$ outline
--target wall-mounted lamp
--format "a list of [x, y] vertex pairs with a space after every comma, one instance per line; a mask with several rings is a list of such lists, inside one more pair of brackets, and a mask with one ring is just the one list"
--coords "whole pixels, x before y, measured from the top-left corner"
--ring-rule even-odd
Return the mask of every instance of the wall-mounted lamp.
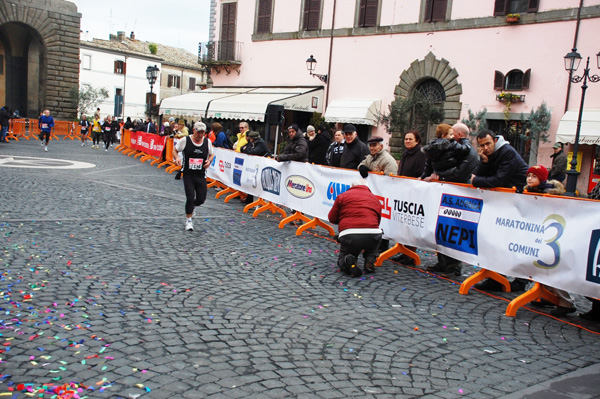
[[315, 58], [314, 58], [312, 54], [306, 61], [307, 68], [311, 76], [312, 76], [316, 77], [322, 81], [322, 82], [327, 83], [327, 80], [328, 76], [314, 73], [312, 72], [315, 70], [317, 62]]

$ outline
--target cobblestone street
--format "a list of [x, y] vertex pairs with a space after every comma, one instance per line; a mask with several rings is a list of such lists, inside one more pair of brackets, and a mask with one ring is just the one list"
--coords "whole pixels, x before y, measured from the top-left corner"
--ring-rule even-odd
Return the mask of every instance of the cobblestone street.
[[[336, 270], [336, 243], [317, 230], [296, 237], [293, 226], [277, 229], [280, 216], [263, 213], [256, 218], [242, 212], [244, 204], [236, 199], [227, 204], [210, 189], [206, 203], [196, 211], [195, 232], [184, 231], [184, 195], [182, 183], [160, 169], [109, 149], [108, 153], [69, 140], [51, 141], [46, 153], [36, 140], [0, 144], [1, 187], [0, 230], [2, 241], [0, 288], [3, 298], [0, 325], [0, 398], [52, 397], [51, 392], [38, 397], [40, 388], [72, 383], [81, 390], [78, 397], [99, 398], [413, 398], [476, 398], [527, 397], [523, 390], [600, 363], [600, 326], [583, 322], [576, 314], [590, 309], [590, 302], [577, 296], [578, 312], [558, 321], [546, 313], [521, 309], [513, 319], [504, 315], [509, 300], [517, 295], [513, 293], [492, 296], [472, 290], [468, 296], [458, 295], [459, 283], [478, 269], [465, 264], [462, 276], [453, 281], [424, 272], [422, 267], [435, 263], [435, 253], [420, 252], [423, 266], [412, 268], [388, 261], [373, 274], [354, 280]], [[9, 167], [7, 156], [59, 159], [91, 163], [91, 168], [57, 169], [47, 163], [40, 168]], [[600, 398], [598, 384], [594, 392], [545, 397]]]

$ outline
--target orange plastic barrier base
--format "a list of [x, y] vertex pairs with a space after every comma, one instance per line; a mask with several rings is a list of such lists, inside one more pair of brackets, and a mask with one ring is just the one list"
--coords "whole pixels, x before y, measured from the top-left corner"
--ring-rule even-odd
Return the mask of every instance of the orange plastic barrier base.
[[321, 227], [327, 230], [330, 236], [334, 236], [335, 234], [335, 230], [329, 225], [325, 223], [318, 218], [313, 218], [313, 219], [309, 221], [310, 222], [304, 224], [297, 229], [295, 235], [300, 236], [305, 230], [318, 227]]
[[207, 188], [215, 187], [223, 189], [226, 189], [227, 187], [226, 185], [217, 180], [212, 180], [208, 185], [207, 183]]
[[278, 207], [271, 202], [267, 202], [260, 198], [258, 200], [251, 203], [244, 207], [244, 212], [247, 212], [254, 207], [259, 206], [259, 208], [254, 211], [252, 215], [253, 217], [257, 217], [261, 212], [269, 211], [274, 214], [277, 213], [281, 214], [283, 218], [286, 218], [287, 216], [286, 212], [281, 208]]
[[466, 279], [460, 286], [459, 293], [463, 295], [467, 295], [471, 287], [477, 283], [487, 278], [490, 278], [502, 284], [504, 292], [511, 292], [510, 284], [506, 278], [500, 274], [486, 269], [483, 269]]
[[216, 194], [215, 198], [217, 198], [217, 199], [226, 194], [229, 194], [235, 192], [236, 190], [232, 188], [228, 187], [226, 187], [226, 188]]
[[301, 213], [297, 211], [295, 213], [287, 217], [280, 221], [278, 228], [283, 229], [286, 224], [299, 220], [304, 222], [306, 223], [310, 222], [311, 219], [307, 217]]
[[414, 252], [408, 249], [402, 244], [396, 243], [393, 247], [387, 250], [380, 254], [375, 263], [375, 266], [381, 266], [384, 261], [399, 253], [405, 254], [409, 257], [414, 260], [416, 266], [421, 264], [420, 257]]
[[532, 288], [523, 294], [512, 300], [508, 306], [505, 315], [511, 317], [516, 316], [518, 309], [529, 303], [533, 301], [537, 301], [543, 299], [548, 301], [558, 306], [560, 301], [559, 297], [548, 291], [541, 283], [535, 282]]

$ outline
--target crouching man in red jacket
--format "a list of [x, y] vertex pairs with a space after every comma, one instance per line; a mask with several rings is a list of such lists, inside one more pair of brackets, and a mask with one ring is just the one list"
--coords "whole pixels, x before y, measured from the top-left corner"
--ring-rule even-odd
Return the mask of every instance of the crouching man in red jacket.
[[356, 265], [358, 256], [363, 251], [365, 273], [372, 273], [376, 270], [374, 264], [378, 255], [378, 250], [382, 236], [382, 231], [379, 227], [381, 216], [381, 204], [375, 195], [370, 191], [365, 180], [359, 179], [352, 183], [352, 187], [337, 197], [328, 215], [329, 222], [339, 225], [339, 241], [341, 245], [338, 261], [338, 265], [341, 271], [354, 277], [362, 276], [362, 271]]

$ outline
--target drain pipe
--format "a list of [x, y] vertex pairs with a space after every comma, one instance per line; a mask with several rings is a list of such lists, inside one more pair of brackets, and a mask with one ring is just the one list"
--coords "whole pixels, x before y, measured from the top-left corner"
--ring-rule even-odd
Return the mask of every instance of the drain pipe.
[[[576, 51], [578, 39], [581, 17], [581, 10], [583, 6], [583, 1], [585, 0], [580, 0], [577, 17], [575, 34], [573, 46], [573, 51]], [[570, 93], [572, 84], [571, 80], [573, 72], [571, 70], [569, 73], [569, 77], [567, 90], [564, 110], [565, 114], [568, 110], [568, 106], [570, 97]]]
[[327, 84], [325, 97], [324, 110], [324, 114], [327, 107], [329, 99], [329, 89], [331, 82], [331, 74], [332, 52], [333, 46], [334, 30], [334, 26], [336, 11], [336, 4], [337, 0], [334, 0], [333, 5], [332, 21], [330, 38], [329, 59], [327, 77]]

